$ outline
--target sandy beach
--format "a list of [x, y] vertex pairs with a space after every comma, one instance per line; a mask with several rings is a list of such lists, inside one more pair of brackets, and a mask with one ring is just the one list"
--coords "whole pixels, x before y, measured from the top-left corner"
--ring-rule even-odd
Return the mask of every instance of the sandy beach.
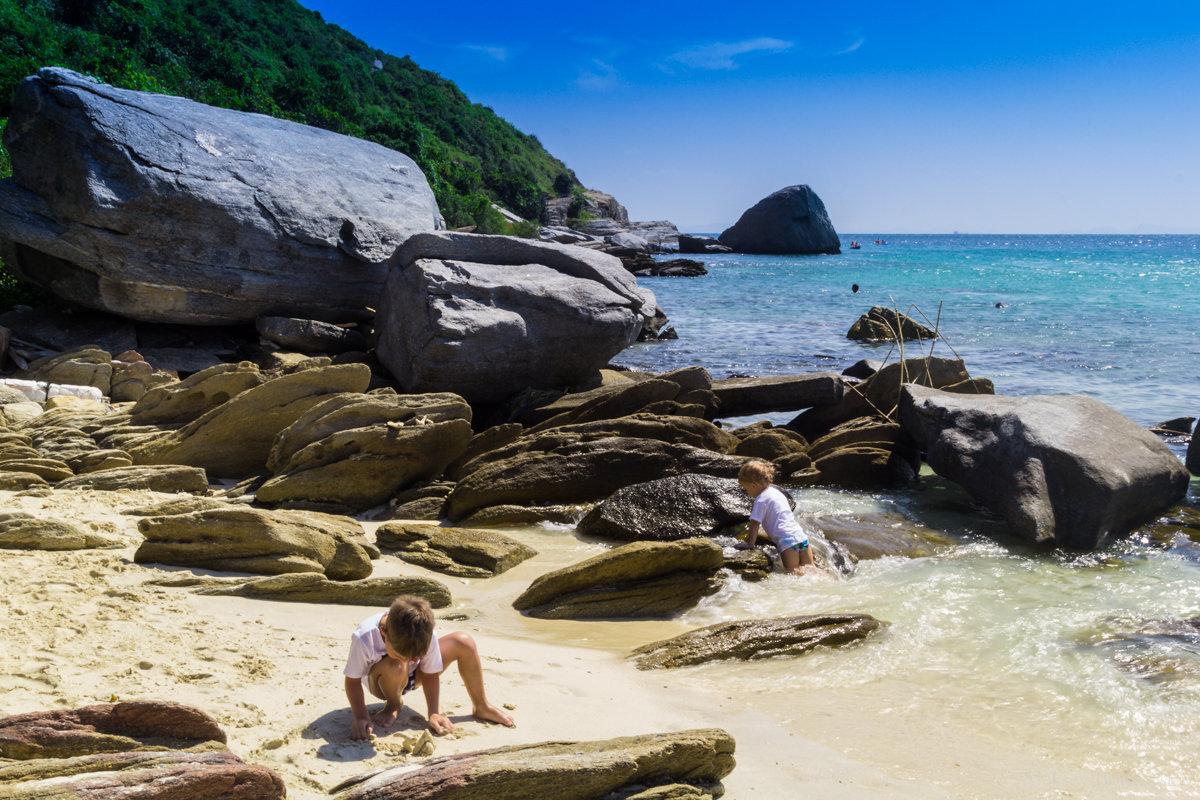
[[[70, 492], [29, 497], [5, 493], [4, 507], [78, 524], [126, 543], [121, 549], [62, 552], [5, 551], [0, 583], [0, 712], [4, 715], [121, 700], [170, 700], [195, 706], [214, 716], [228, 733], [230, 748], [244, 760], [269, 766], [282, 774], [293, 798], [318, 798], [343, 779], [404, 760], [402, 740], [424, 730], [424, 700], [418, 691], [397, 725], [370, 742], [352, 742], [341, 674], [350, 630], [376, 609], [200, 596], [181, 588], [147, 585], [148, 581], [182, 570], [133, 564], [138, 518], [119, 512], [165, 499], [153, 493]], [[476, 637], [483, 655], [489, 699], [511, 708], [518, 724], [514, 730], [475, 721], [457, 674], [443, 675], [443, 710], [457, 726], [453, 734], [433, 739], [439, 755], [514, 744], [554, 740], [584, 740], [703, 727], [723, 727], [736, 738], [738, 767], [725, 782], [729, 797], [783, 797], [798, 790], [824, 797], [943, 797], [938, 788], [897, 779], [795, 736], [764, 710], [756, 710], [736, 684], [718, 701], [709, 690], [690, 687], [686, 672], [640, 672], [623, 659], [630, 647], [687, 630], [687, 626], [669, 622], [585, 623], [525, 619], [511, 609], [511, 600], [539, 573], [575, 560], [598, 546], [578, 542], [569, 531], [531, 531], [544, 553], [497, 579], [474, 581], [441, 577], [386, 555], [376, 563], [376, 575], [428, 575], [446, 581], [454, 595], [453, 607], [437, 610], [439, 631], [466, 630]]]

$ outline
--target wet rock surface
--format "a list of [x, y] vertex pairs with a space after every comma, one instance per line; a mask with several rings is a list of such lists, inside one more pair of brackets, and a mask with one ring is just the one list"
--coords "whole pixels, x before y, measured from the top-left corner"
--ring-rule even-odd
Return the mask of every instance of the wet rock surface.
[[780, 656], [797, 656], [818, 647], [840, 647], [863, 640], [888, 624], [865, 614], [827, 614], [764, 620], [755, 620], [721, 623], [696, 630], [675, 638], [636, 649], [631, 655], [639, 669], [649, 669], [691, 666], [712, 661], [731, 660], [755, 660]]
[[752, 501], [734, 478], [721, 478], [705, 475], [680, 475], [637, 484], [619, 489], [599, 504], [580, 521], [577, 527], [580, 534], [624, 541], [669, 541], [724, 533], [732, 527], [749, 520]]

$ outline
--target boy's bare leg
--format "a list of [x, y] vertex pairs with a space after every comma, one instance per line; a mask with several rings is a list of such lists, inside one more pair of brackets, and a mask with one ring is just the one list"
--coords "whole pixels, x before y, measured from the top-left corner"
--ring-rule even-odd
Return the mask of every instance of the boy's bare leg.
[[373, 724], [385, 728], [391, 726], [395, 721], [403, 707], [402, 692], [407, 682], [407, 662], [401, 662], [386, 655], [372, 667], [368, 680], [371, 692], [377, 698], [385, 701], [385, 707], [371, 716]]
[[482, 665], [474, 639], [468, 633], [456, 632], [438, 638], [443, 664], [443, 672], [455, 661], [458, 665], [458, 670], [472, 703], [472, 715], [479, 719], [514, 727], [513, 717], [487, 700], [484, 688]]

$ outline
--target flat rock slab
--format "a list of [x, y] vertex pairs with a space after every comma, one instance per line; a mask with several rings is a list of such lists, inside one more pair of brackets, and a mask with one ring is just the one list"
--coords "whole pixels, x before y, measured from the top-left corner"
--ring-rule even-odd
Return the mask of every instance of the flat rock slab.
[[135, 563], [157, 563], [272, 575], [299, 572], [323, 573], [332, 580], [356, 580], [370, 576], [372, 569], [370, 558], [378, 552], [363, 536], [361, 526], [353, 519], [311, 512], [271, 511], [238, 507], [167, 516], [144, 518], [137, 525], [145, 540], [135, 553]]
[[376, 532], [376, 543], [383, 550], [391, 550], [404, 561], [458, 577], [493, 577], [536, 555], [537, 551], [508, 536], [485, 530], [392, 522], [380, 526]]
[[121, 542], [80, 528], [65, 522], [49, 519], [38, 519], [34, 515], [22, 512], [0, 512], [0, 548], [11, 549], [55, 551], [122, 547]]
[[865, 614], [825, 614], [763, 620], [752, 620], [721, 623], [696, 630], [675, 638], [641, 647], [630, 653], [639, 669], [673, 668], [725, 660], [756, 660], [781, 656], [797, 656], [819, 647], [840, 647], [860, 641], [888, 624]]
[[842, 376], [833, 372], [799, 375], [790, 375], [749, 378], [729, 378], [713, 380], [712, 389], [720, 403], [719, 414], [724, 418], [797, 410], [818, 406], [836, 404], [842, 400], [845, 385]]
[[426, 599], [434, 609], [450, 606], [451, 593], [445, 585], [433, 579], [409, 577], [375, 577], [349, 581], [332, 581], [316, 573], [292, 573], [250, 580], [200, 576], [176, 577], [152, 580], [146, 583], [160, 586], [190, 588], [198, 595], [237, 596], [279, 601], [372, 606], [389, 606], [396, 597], [402, 595], [414, 595]]
[[826, 540], [840, 546], [854, 562], [887, 557], [916, 558], [931, 556], [953, 548], [958, 544], [953, 538], [922, 524], [896, 514], [877, 513], [853, 516], [826, 516], [808, 517], [807, 521], [818, 529]]
[[676, 542], [635, 542], [591, 557], [568, 567], [539, 576], [513, 603], [514, 608], [534, 617], [555, 619], [656, 618], [668, 617], [692, 607], [703, 597], [720, 587], [718, 572], [725, 564], [722, 548], [707, 539], [695, 538]]
[[1096, 399], [1080, 396], [1030, 396], [964, 395], [907, 384], [900, 407], [900, 424], [926, 452], [926, 462], [939, 474], [960, 484], [975, 498], [1004, 518], [1012, 530], [1026, 539], [1080, 549], [1094, 549], [1171, 506], [1186, 493], [1190, 476], [1177, 457], [1153, 434]]
[[159, 465], [155, 466], [125, 466], [71, 477], [59, 482], [55, 490], [88, 490], [111, 491], [145, 490], [167, 493], [185, 493], [193, 495], [203, 495], [208, 491], [209, 485], [205, 470], [198, 467], [178, 465]]
[[102, 800], [280, 800], [287, 794], [281, 776], [268, 768], [246, 764], [224, 747], [225, 734], [211, 717], [197, 710], [174, 703], [131, 702], [25, 714], [0, 719], [0, 796], [25, 800], [53, 800], [71, 798]]
[[333, 800], [463, 800], [481, 798], [492, 800], [527, 800], [531, 798], [553, 798], [557, 800], [597, 800], [609, 796], [629, 796], [627, 788], [679, 783], [710, 787], [731, 773], [735, 766], [733, 737], [721, 729], [701, 729], [583, 742], [551, 742], [485, 750], [426, 760], [417, 770], [406, 764], [354, 778], [333, 788]]

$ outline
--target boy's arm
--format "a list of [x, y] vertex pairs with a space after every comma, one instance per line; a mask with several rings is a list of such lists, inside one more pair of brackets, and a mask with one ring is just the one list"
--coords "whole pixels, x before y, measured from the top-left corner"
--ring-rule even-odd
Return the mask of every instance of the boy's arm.
[[453, 730], [453, 723], [446, 717], [439, 713], [440, 691], [440, 673], [421, 673], [421, 684], [427, 704], [427, 717], [428, 723], [435, 733], [440, 734], [447, 733]]
[[367, 739], [373, 731], [370, 714], [367, 709], [364, 691], [362, 686], [361, 679], [345, 677], [345, 691], [354, 717], [351, 736], [354, 739]]

